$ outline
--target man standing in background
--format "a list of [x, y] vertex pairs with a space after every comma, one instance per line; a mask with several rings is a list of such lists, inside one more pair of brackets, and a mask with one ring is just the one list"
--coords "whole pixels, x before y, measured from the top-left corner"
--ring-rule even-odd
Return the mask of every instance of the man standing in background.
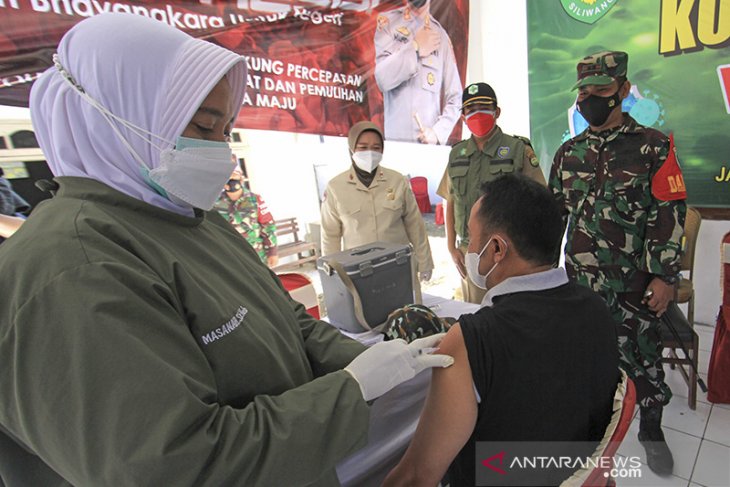
[[375, 78], [384, 98], [384, 120], [385, 138], [389, 140], [410, 141], [432, 144], [445, 144], [459, 117], [459, 95], [462, 87], [449, 35], [430, 13], [430, 0], [404, 0], [404, 6], [378, 15], [375, 37]]
[[497, 104], [496, 94], [490, 85], [481, 82], [469, 85], [462, 93], [462, 117], [472, 134], [470, 138], [457, 143], [451, 150], [448, 163], [437, 192], [447, 203], [445, 222], [447, 243], [450, 254], [462, 278], [461, 288], [463, 301], [480, 304], [487, 290], [477, 286], [467, 278], [464, 258], [469, 241], [467, 222], [473, 205], [481, 195], [481, 185], [504, 174], [521, 172], [544, 186], [546, 182], [528, 138], [508, 136], [495, 123], [501, 112]]
[[629, 95], [631, 85], [627, 78], [628, 53], [616, 51], [604, 51], [583, 58], [577, 65], [577, 107], [590, 127], [562, 145], [556, 153], [550, 176], [550, 187], [564, 210], [564, 221], [567, 226], [566, 268], [571, 278], [597, 292], [606, 300], [616, 323], [622, 367], [635, 383], [640, 411], [639, 439], [646, 451], [648, 467], [660, 476], [672, 474], [673, 459], [661, 429], [662, 410], [671, 398], [671, 391], [665, 382], [661, 360], [662, 346], [659, 329], [659, 319], [673, 298], [679, 273], [682, 235], [686, 212], [686, 193], [672, 140], [657, 130], [641, 126], [621, 109], [622, 101]]

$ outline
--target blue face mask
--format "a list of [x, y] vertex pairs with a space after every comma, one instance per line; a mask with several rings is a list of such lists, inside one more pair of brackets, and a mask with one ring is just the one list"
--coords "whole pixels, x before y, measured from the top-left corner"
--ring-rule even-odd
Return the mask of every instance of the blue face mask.
[[202, 148], [207, 149], [209, 148], [214, 149], [229, 148], [228, 142], [212, 141], [181, 136], [177, 138], [175, 150], [194, 149]]

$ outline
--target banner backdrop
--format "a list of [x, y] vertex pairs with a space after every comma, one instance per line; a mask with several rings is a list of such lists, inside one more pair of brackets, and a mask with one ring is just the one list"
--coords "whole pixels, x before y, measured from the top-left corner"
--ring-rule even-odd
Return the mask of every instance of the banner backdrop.
[[673, 134], [687, 189], [689, 205], [705, 207], [730, 207], [730, 43], [730, 0], [542, 0], [527, 2], [530, 90], [531, 135], [541, 160], [550, 162], [561, 143], [584, 130], [588, 125], [574, 107], [577, 91], [570, 91], [576, 79], [576, 64], [583, 56], [603, 50], [621, 50], [629, 53], [628, 78], [633, 85], [630, 96], [624, 101], [623, 108], [640, 123]]
[[[397, 89], [401, 109], [415, 125], [413, 114], [420, 113], [423, 128], [443, 133], [438, 143], [459, 141], [461, 126], [453, 115], [453, 107], [447, 112], [448, 86], [458, 86], [459, 96], [465, 74], [468, 31], [468, 0], [431, 0], [430, 16], [425, 20], [425, 28], [442, 34], [443, 38], [431, 55], [417, 57], [413, 42], [419, 29], [424, 27], [405, 0], [275, 0], [201, 1], [0, 0], [0, 105], [27, 106], [31, 83], [51, 64], [52, 54], [64, 33], [84, 18], [106, 12], [126, 12], [153, 18], [247, 56], [249, 71], [247, 91], [236, 126], [254, 129], [277, 130], [327, 135], [345, 135], [353, 123], [367, 119], [386, 127], [386, 139], [417, 141], [417, 131], [388, 134], [384, 111], [383, 91]], [[380, 34], [379, 57], [401, 53], [419, 61], [417, 65], [392, 57], [398, 67], [376, 80], [376, 33]], [[452, 63], [444, 68], [450, 52]]]

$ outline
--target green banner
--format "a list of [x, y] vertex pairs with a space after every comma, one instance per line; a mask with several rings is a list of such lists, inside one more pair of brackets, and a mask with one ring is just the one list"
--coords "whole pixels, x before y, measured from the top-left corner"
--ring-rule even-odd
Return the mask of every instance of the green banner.
[[640, 123], [674, 135], [677, 151], [687, 187], [689, 204], [702, 207], [730, 207], [730, 51], [730, 0], [532, 0], [527, 2], [528, 28], [531, 137], [541, 161], [551, 161], [561, 143], [583, 131], [588, 125], [574, 107], [576, 92], [571, 90], [576, 78], [576, 64], [583, 56], [603, 50], [619, 50], [629, 52], [628, 79], [633, 84], [630, 96], [624, 101], [623, 108]]

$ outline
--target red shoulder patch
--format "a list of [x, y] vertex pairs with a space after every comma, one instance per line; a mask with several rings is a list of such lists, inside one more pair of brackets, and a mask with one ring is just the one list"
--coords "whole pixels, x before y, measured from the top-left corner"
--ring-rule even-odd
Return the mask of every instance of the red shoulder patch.
[[256, 193], [256, 197], [258, 205], [258, 220], [260, 224], [267, 224], [273, 221], [273, 217], [269, 211], [267, 206], [264, 200]]
[[652, 180], [652, 195], [659, 200], [663, 201], [684, 200], [687, 196], [686, 189], [681, 169], [676, 156], [676, 147], [675, 149], [673, 134], [670, 134], [670, 146], [668, 155], [664, 163]]

